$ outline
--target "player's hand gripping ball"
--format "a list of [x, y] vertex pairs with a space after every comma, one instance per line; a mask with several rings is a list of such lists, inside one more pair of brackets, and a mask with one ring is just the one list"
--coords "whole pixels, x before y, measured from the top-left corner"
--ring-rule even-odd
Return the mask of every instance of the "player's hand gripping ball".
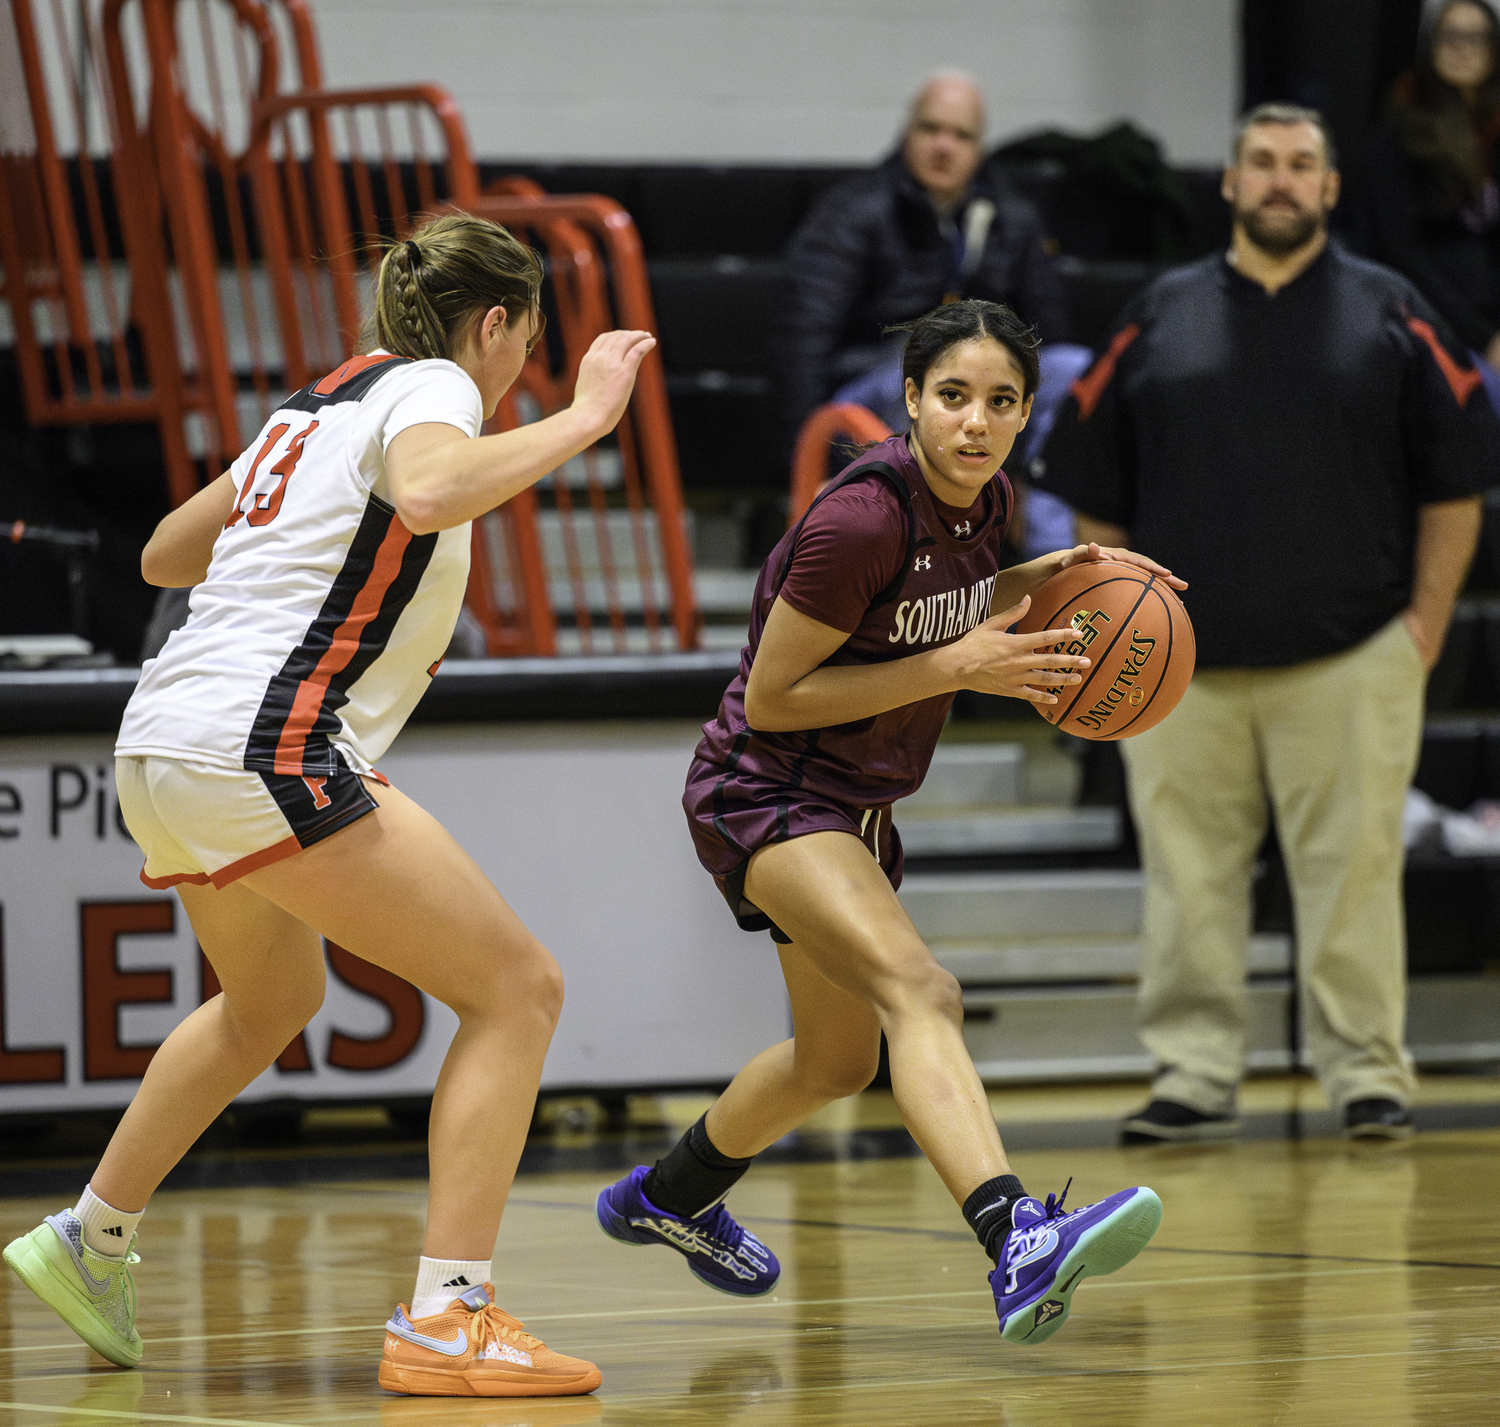
[[1162, 579], [1137, 566], [1109, 561], [1080, 561], [1046, 580], [1035, 592], [1029, 610], [1015, 627], [1018, 634], [1072, 626], [1075, 639], [1053, 650], [1088, 656], [1090, 663], [1080, 684], [1058, 690], [1058, 703], [1036, 706], [1039, 713], [1056, 727], [1090, 740], [1116, 740], [1142, 732], [1162, 721], [1182, 697], [1194, 672], [1196, 649], [1192, 625], [1180, 600]]

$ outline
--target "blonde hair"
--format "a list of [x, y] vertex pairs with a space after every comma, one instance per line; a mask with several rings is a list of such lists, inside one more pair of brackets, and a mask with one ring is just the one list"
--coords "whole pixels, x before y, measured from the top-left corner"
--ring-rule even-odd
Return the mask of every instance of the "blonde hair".
[[543, 271], [536, 254], [501, 225], [466, 214], [454, 213], [431, 218], [388, 249], [380, 265], [373, 316], [365, 347], [377, 345], [397, 355], [412, 358], [454, 358], [466, 341], [475, 321], [494, 306], [505, 308], [508, 326], [523, 314], [531, 314], [540, 333], [539, 295]]

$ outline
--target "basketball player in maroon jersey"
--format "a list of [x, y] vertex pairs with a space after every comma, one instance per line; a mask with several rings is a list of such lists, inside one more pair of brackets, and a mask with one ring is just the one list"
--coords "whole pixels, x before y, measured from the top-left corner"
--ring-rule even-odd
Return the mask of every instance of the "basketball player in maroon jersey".
[[653, 1168], [640, 1167], [598, 1196], [597, 1213], [604, 1231], [623, 1242], [670, 1244], [709, 1285], [740, 1295], [769, 1292], [780, 1273], [774, 1254], [732, 1219], [721, 1201], [756, 1155], [830, 1101], [859, 1091], [874, 1077], [882, 1030], [889, 1046], [893, 1092], [904, 1123], [946, 1184], [996, 1267], [990, 1276], [1003, 1338], [1036, 1343], [1060, 1328], [1079, 1280], [1122, 1267], [1148, 1242], [1161, 1217], [1154, 1192], [1136, 1187], [1072, 1212], [1028, 1197], [1008, 1162], [982, 1084], [964, 1047], [960, 985], [934, 960], [896, 897], [903, 857], [890, 806], [920, 786], [955, 692], [962, 688], [1053, 704], [1057, 690], [1079, 682], [1088, 658], [1051, 652], [1071, 631], [1008, 634], [1042, 581], [1081, 559], [1123, 559], [1168, 578], [1157, 564], [1132, 552], [1083, 545], [1001, 571], [1000, 553], [1014, 498], [1000, 466], [1027, 419], [1039, 376], [1035, 337], [1007, 307], [972, 299], [938, 308], [912, 325], [903, 360], [911, 432], [873, 446], [840, 475], [771, 554], [761, 572], [742, 666], [696, 751], [683, 800], [698, 853], [745, 930], [768, 929], [777, 943], [793, 1009], [794, 1037], [756, 1056], [677, 1146]]

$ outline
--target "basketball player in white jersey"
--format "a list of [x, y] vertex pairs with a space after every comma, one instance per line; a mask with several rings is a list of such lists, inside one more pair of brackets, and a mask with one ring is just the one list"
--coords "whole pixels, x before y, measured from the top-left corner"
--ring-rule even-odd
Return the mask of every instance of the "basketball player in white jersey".
[[519, 1397], [587, 1393], [601, 1382], [595, 1365], [551, 1352], [494, 1303], [490, 1261], [563, 995], [559, 966], [441, 826], [373, 770], [425, 690], [455, 626], [467, 582], [470, 524], [609, 432], [621, 417], [652, 336], [636, 330], [601, 335], [582, 362], [570, 408], [506, 434], [479, 436], [539, 332], [540, 265], [504, 228], [462, 214], [436, 218], [384, 257], [373, 330], [379, 346], [287, 400], [228, 472], [161, 522], [142, 555], [144, 577], [156, 586], [194, 586], [190, 620], [144, 668], [115, 749], [121, 809], [145, 856], [144, 883], [176, 889], [223, 990], [190, 1015], [162, 1044], [80, 1200], [7, 1247], [4, 1259], [91, 1347], [123, 1367], [141, 1359], [132, 1274], [137, 1223], [158, 1183], [235, 1096], [272, 1062], [321, 1005], [325, 977], [322, 936], [408, 980], [455, 1010], [460, 1021], [437, 1083], [430, 1121], [430, 1196], [425, 1241], [413, 1298], [388, 1321], [378, 1381], [393, 1392]]

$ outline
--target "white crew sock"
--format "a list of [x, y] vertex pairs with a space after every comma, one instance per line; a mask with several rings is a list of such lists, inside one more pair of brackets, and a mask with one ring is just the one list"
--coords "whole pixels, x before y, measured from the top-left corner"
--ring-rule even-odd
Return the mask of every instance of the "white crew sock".
[[116, 1209], [95, 1195], [90, 1187], [86, 1187], [72, 1213], [80, 1221], [84, 1243], [93, 1251], [108, 1257], [121, 1258], [126, 1255], [144, 1210], [130, 1213]]
[[492, 1280], [491, 1260], [470, 1261], [435, 1259], [424, 1256], [419, 1259], [419, 1269], [411, 1304], [411, 1316], [413, 1320], [445, 1312], [453, 1301], [473, 1287], [481, 1287]]

